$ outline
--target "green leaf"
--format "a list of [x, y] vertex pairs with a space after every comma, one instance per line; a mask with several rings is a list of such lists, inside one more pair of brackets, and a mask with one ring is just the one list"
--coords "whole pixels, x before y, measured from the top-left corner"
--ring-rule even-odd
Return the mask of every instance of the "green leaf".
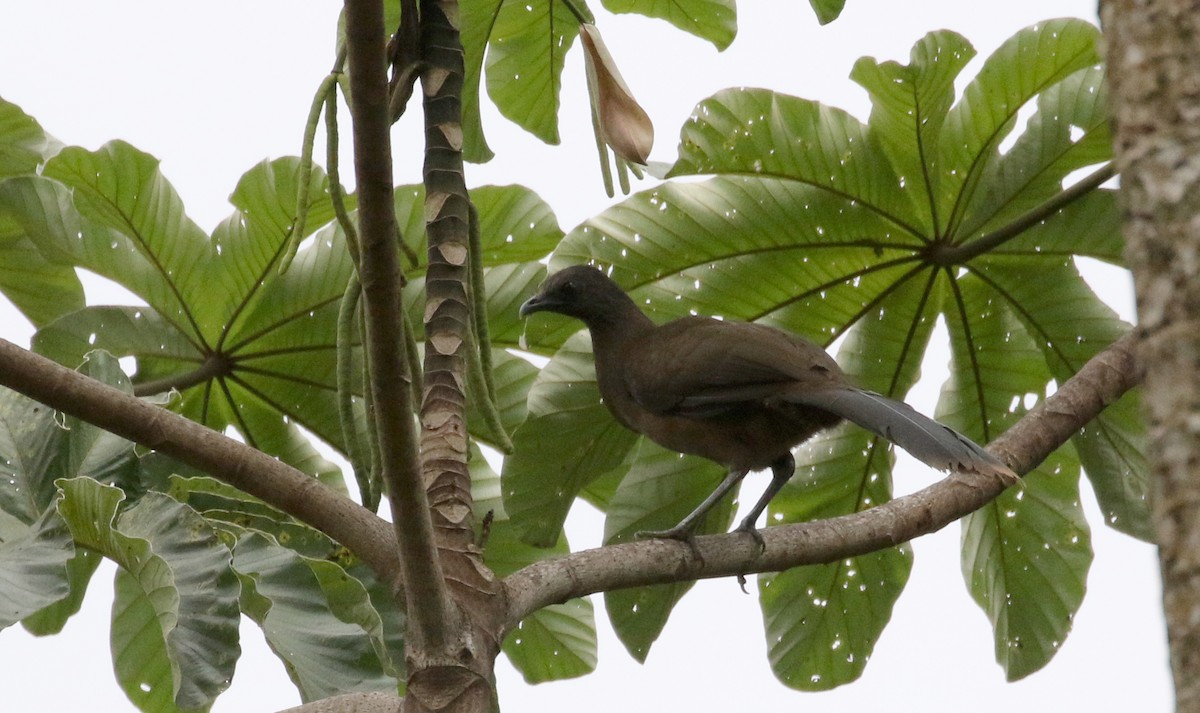
[[[527, 414], [527, 394], [540, 371], [524, 359], [513, 355], [502, 349], [493, 349], [493, 367], [492, 376], [495, 382], [497, 403], [501, 423], [507, 432], [511, 433], [525, 421]], [[487, 443], [498, 443], [498, 435], [491, 432], [480, 412], [480, 400], [485, 395], [475, 393], [468, 385], [467, 392], [467, 422], [472, 435]]]
[[836, 19], [840, 14], [844, 6], [846, 0], [808, 0], [818, 18], [820, 24], [824, 25], [829, 23]]
[[[39, 519], [52, 504], [57, 493], [52, 479], [66, 474], [63, 464], [65, 447], [61, 446], [66, 433], [55, 420], [53, 410], [7, 389], [0, 389], [0, 511], [5, 515], [1, 521], [0, 537], [4, 539], [17, 536]], [[13, 521], [16, 525], [9, 525], [7, 521]]]
[[547, 143], [556, 144], [559, 140], [557, 117], [564, 59], [578, 33], [578, 22], [560, 0], [529, 0], [525, 2], [505, 2], [496, 11], [486, 60], [488, 93], [502, 114]]
[[[228, 686], [240, 649], [238, 643], [238, 585], [230, 566], [229, 552], [203, 518], [193, 510], [159, 493], [147, 493], [137, 503], [121, 510], [124, 495], [119, 489], [82, 477], [56, 481], [63, 495], [57, 509], [67, 523], [76, 542], [117, 562], [130, 578], [121, 609], [114, 609], [113, 640], [126, 645], [113, 651], [118, 678], [130, 699], [140, 705], [163, 693], [153, 685], [167, 679], [143, 680], [143, 672], [162, 660], [163, 645], [170, 672], [169, 697], [182, 710], [206, 709], [220, 692]], [[147, 632], [144, 625], [152, 620], [158, 625]], [[131, 607], [134, 611], [127, 619], [119, 616]], [[153, 617], [147, 617], [147, 608], [153, 611]]]
[[463, 0], [459, 3], [460, 39], [463, 47], [465, 74], [463, 80], [462, 103], [463, 159], [470, 162], [481, 163], [489, 161], [494, 155], [487, 143], [483, 131], [480, 107], [480, 86], [487, 43], [503, 0]]
[[[83, 476], [98, 480], [125, 483], [134, 479], [136, 462], [132, 443], [74, 417], [62, 416], [61, 423], [55, 411], [37, 402], [6, 389], [0, 389], [0, 514], [0, 540], [14, 534], [5, 524], [9, 519], [27, 526], [38, 520], [53, 504], [58, 492], [55, 482], [57, 478]], [[86, 375], [127, 391], [130, 384], [111, 355], [94, 352], [80, 370]]]
[[0, 629], [5, 628], [69, 596], [71, 590], [68, 578], [68, 564], [75, 552], [70, 532], [57, 512], [51, 509], [46, 511], [39, 520], [15, 537], [0, 538]]
[[[994, 257], [981, 264], [978, 275], [1002, 298], [1038, 346], [1054, 379], [1059, 383], [1066, 381], [1088, 361], [1129, 329], [1108, 306], [1101, 302], [1068, 259], [1061, 257], [1056, 265], [1047, 257], [1039, 261], [1039, 280], [1033, 285], [1027, 278], [1028, 260]], [[1149, 470], [1144, 457], [1145, 431], [1144, 422], [1137, 410], [1136, 396], [1132, 395], [1105, 410], [1088, 424], [1073, 440], [1094, 489], [1107, 522], [1118, 529], [1148, 541], [1154, 541], [1148, 503]]]
[[471, 197], [480, 215], [480, 227], [485, 267], [511, 263], [540, 261], [554, 249], [562, 237], [563, 233], [551, 208], [539, 195], [524, 186], [508, 185], [504, 186], [484, 186], [471, 189]]
[[79, 612], [90, 581], [102, 559], [99, 555], [84, 549], [76, 549], [73, 557], [66, 562], [67, 595], [22, 620], [23, 627], [30, 633], [36, 636], [43, 636], [60, 633], [69, 618]]
[[1030, 100], [1076, 72], [1100, 62], [1096, 47], [1099, 31], [1094, 25], [1078, 19], [1059, 19], [1032, 26], [1017, 33], [988, 58], [979, 73], [966, 88], [961, 99], [949, 112], [941, 138], [943, 176], [937, 201], [941, 214], [949, 216], [947, 224], [952, 231], [965, 216], [965, 210], [976, 196], [987, 192], [994, 186], [982, 180], [990, 164], [999, 156], [998, 147], [1013, 128], [1018, 111]]
[[1090, 67], [1077, 71], [1038, 94], [1037, 109], [1010, 150], [987, 165], [982, 181], [988, 190], [974, 193], [971, 201], [964, 209], [963, 233], [985, 232], [1036, 208], [1046, 197], [1060, 190], [1063, 182], [1071, 173], [1085, 167], [1102, 163], [1112, 158], [1112, 141], [1107, 110], [1108, 103], [1102, 67]]
[[396, 693], [399, 683], [385, 672], [378, 649], [381, 626], [377, 616], [372, 617], [371, 605], [361, 584], [343, 581], [337, 586], [336, 578], [345, 579], [347, 575], [335, 565], [308, 559], [260, 534], [251, 532], [240, 537], [234, 551], [233, 565], [242, 580], [242, 608], [263, 630], [269, 645], [281, 660], [304, 701], [318, 700], [339, 693], [381, 691]]
[[636, 194], [583, 223], [566, 237], [551, 259], [551, 272], [565, 265], [591, 261], [612, 268], [611, 274], [651, 316], [660, 321], [697, 313], [771, 324], [827, 345], [862, 314], [865, 306], [892, 288], [893, 283], [921, 267], [913, 245], [897, 237], [890, 222], [864, 205], [792, 180], [723, 177], [700, 183], [674, 183]]
[[194, 307], [213, 295], [207, 272], [209, 248], [204, 232], [185, 215], [181, 199], [160, 172], [157, 159], [117, 140], [92, 153], [77, 147], [68, 147], [48, 162], [42, 174], [72, 189], [72, 199], [88, 229], [84, 240], [72, 239], [78, 236], [61, 236], [62, 243], [73, 245], [75, 253], [86, 259], [83, 266], [121, 283], [150, 304], [192, 340], [204, 340]]
[[[801, 567], [776, 574], [759, 575], [758, 580], [769, 657], [774, 674], [786, 685], [801, 690], [826, 690], [859, 678], [908, 578], [913, 558], [907, 544], [825, 565]], [[891, 499], [891, 453], [876, 447], [877, 438], [855, 427], [843, 426], [804, 445], [796, 462], [804, 464], [768, 509], [771, 524], [816, 520], [858, 511]]]
[[[34, 325], [40, 327], [62, 315], [83, 307], [84, 297], [82, 286], [72, 266], [52, 260], [40, 251], [16, 219], [6, 213], [0, 203], [0, 291]], [[2, 202], [4, 189], [0, 186], [0, 202]]]
[[710, 42], [719, 50], [724, 50], [732, 43], [737, 31], [736, 3], [732, 0], [604, 0], [603, 5], [613, 13], [636, 13], [651, 17], [663, 19], [680, 29]]
[[[86, 550], [73, 548], [70, 535], [54, 507], [58, 493], [56, 478], [82, 476], [90, 479], [132, 484], [136, 479], [136, 462], [132, 443], [73, 417], [59, 416], [45, 406], [5, 389], [0, 391], [0, 525], [0, 582], [12, 582], [16, 588], [0, 593], [0, 603], [8, 597], [12, 606], [0, 607], [0, 624], [9, 625], [6, 613], [18, 616], [30, 632], [39, 635], [59, 632], [68, 618], [77, 612], [88, 583], [100, 559]], [[128, 382], [114, 359], [100, 352], [94, 352], [80, 370], [92, 378], [128, 390]], [[33, 592], [22, 593], [30, 584], [36, 585]]]
[[[608, 505], [604, 541], [606, 545], [633, 540], [638, 531], [663, 530], [675, 526], [715, 489], [725, 476], [725, 469], [712, 462], [668, 451], [646, 439], [641, 439], [634, 459]], [[651, 646], [661, 633], [674, 606], [694, 586], [693, 581], [605, 592], [605, 605], [617, 636], [636, 660], [644, 662]], [[717, 503], [695, 530], [696, 534], [713, 534], [727, 531], [734, 514], [734, 496]]]
[[[589, 599], [579, 598], [541, 608], [525, 619], [502, 641], [502, 650], [527, 682], [535, 683], [581, 676], [594, 670], [597, 656], [595, 623], [592, 603]], [[482, 456], [478, 448], [472, 447], [470, 462], [472, 495], [477, 517], [490, 511], [494, 519], [486, 537], [483, 554], [485, 564], [500, 578], [542, 559], [564, 555], [570, 551], [565, 537], [560, 537], [551, 548], [534, 547], [523, 542], [504, 509], [501, 493], [501, 479]]]
[[996, 254], [1021, 255], [1036, 259], [1040, 256], [1080, 256], [1091, 257], [1121, 266], [1124, 258], [1124, 238], [1122, 233], [1121, 212], [1116, 190], [1099, 189], [1082, 197], [995, 249]]
[[527, 683], [537, 683], [583, 676], [596, 670], [596, 636], [592, 604], [588, 599], [573, 599], [564, 603], [547, 606], [518, 623], [517, 627], [506, 637], [502, 647], [509, 660], [522, 675]]
[[567, 341], [538, 376], [529, 393], [529, 419], [513, 434], [514, 454], [505, 460], [503, 486], [505, 508], [524, 542], [548, 548], [558, 539], [567, 513], [575, 497], [586, 485], [624, 462], [638, 438], [611, 418], [599, 398], [589, 341], [583, 333]]
[[890, 223], [889, 230], [920, 235], [919, 217], [913, 214], [912, 199], [905, 194], [916, 187], [902, 181], [878, 143], [869, 140], [868, 128], [845, 111], [815, 102], [780, 94], [764, 89], [740, 88], [723, 90], [698, 105], [681, 131], [680, 156], [670, 173], [674, 176], [706, 173], [750, 175], [809, 184], [842, 199], [850, 199]]
[[[232, 424], [248, 442], [342, 489], [340, 473], [305, 444], [297, 425], [341, 448], [342, 434], [336, 408], [334, 331], [337, 308], [352, 268], [341, 231], [332, 225], [320, 228], [282, 277], [275, 267], [292, 224], [298, 177], [298, 160], [283, 159], [258, 165], [243, 177], [231, 199], [239, 210], [214, 231], [210, 273], [220, 296], [194, 306], [205, 334], [218, 334], [210, 347], [202, 347], [157, 310], [144, 307], [93, 307], [71, 314], [38, 332], [34, 348], [64, 363], [76, 363], [86, 351], [98, 347], [138, 359], [137, 379], [142, 391], [183, 388], [185, 397], [174, 406], [183, 414], [220, 431]], [[545, 272], [539, 261], [562, 236], [553, 214], [542, 200], [525, 188], [509, 186], [477, 188], [492, 321], [496, 347], [516, 346], [520, 338], [519, 304], [533, 292]], [[498, 358], [505, 387], [501, 406], [505, 426], [511, 430], [524, 418], [525, 391], [532, 380], [533, 370], [505, 355]], [[401, 186], [395, 200], [412, 252], [424, 254], [423, 190]], [[331, 217], [326, 178], [316, 174], [309, 223], [317, 225]], [[424, 262], [413, 266], [406, 302], [414, 312], [414, 325], [421, 322]], [[54, 209], [79, 219], [64, 190], [46, 181], [24, 187], [29, 193], [50, 190]], [[41, 212], [50, 245], [63, 243], [62, 229], [55, 229], [54, 213]], [[496, 441], [477, 417], [473, 422], [483, 440]]]
[[[114, 659], [114, 668], [119, 682], [128, 697], [140, 710], [172, 713], [188, 709], [176, 704], [174, 693], [176, 673], [158, 621], [158, 613], [137, 579], [123, 570], [118, 570], [115, 577], [110, 644]], [[191, 710], [208, 710], [206, 705]]]
[[1092, 558], [1089, 530], [1079, 504], [1078, 467], [1062, 450], [1053, 454], [1036, 471], [1024, 477], [1025, 488], [1012, 488], [991, 504], [964, 519], [962, 569], [973, 596], [994, 626], [996, 658], [1011, 682], [1042, 668], [1057, 652], [1067, 636], [1086, 589], [1086, 577]]
[[929, 33], [913, 46], [909, 66], [890, 61], [881, 63], [865, 56], [856, 63], [850, 77], [870, 93], [872, 103], [869, 130], [872, 137], [877, 139], [904, 180], [922, 186], [923, 191], [911, 193], [926, 224], [943, 225], [945, 216], [932, 214], [930, 196], [940, 195], [939, 184], [943, 171], [936, 148], [947, 114], [954, 99], [954, 82], [965, 66], [975, 55], [975, 50], [966, 39], [953, 32], [944, 30]]
[[0, 177], [34, 173], [39, 165], [59, 150], [60, 146], [56, 140], [46, 134], [38, 122], [16, 105], [0, 98]]
[[[67, 364], [77, 364], [85, 351], [100, 345], [119, 355], [138, 357], [138, 380], [158, 389], [199, 385], [173, 405], [185, 415], [219, 430], [234, 424], [251, 445], [279, 444], [274, 453], [335, 482], [340, 478], [330, 463], [316, 462], [314, 452], [299, 453], [297, 423], [336, 445], [342, 440], [334, 403], [334, 327], [338, 302], [350, 273], [349, 258], [337, 230], [327, 230], [302, 251], [286, 275], [279, 276], [276, 265], [291, 228], [297, 190], [298, 159], [263, 163], [244, 176], [231, 200], [241, 209], [219, 227], [210, 242], [184, 218], [178, 198], [158, 173], [155, 160], [123, 144], [111, 144], [95, 155], [64, 151], [55, 175], [74, 182], [75, 199], [64, 185], [45, 179], [15, 179], [8, 186], [8, 204], [18, 208], [44, 247], [125, 285], [150, 302], [146, 308], [90, 308], [57, 321], [34, 339], [35, 348]], [[309, 224], [317, 224], [331, 215], [325, 177], [317, 172]]]
[[[524, 619], [506, 636], [501, 649], [529, 684], [578, 677], [594, 671], [596, 663], [596, 633], [592, 602], [588, 599], [578, 598], [540, 609]], [[564, 538], [560, 538], [556, 546], [550, 549], [536, 548], [521, 542], [517, 529], [507, 520], [499, 518], [493, 523], [484, 552], [484, 561], [499, 577], [503, 577], [531, 563], [548, 557], [565, 555], [570, 551]], [[498, 482], [498, 477], [487, 468], [486, 481]], [[473, 474], [473, 488], [481, 485], [475, 481], [477, 470]]]
[[[997, 659], [1012, 681], [1043, 667], [1058, 650], [1083, 599], [1087, 572], [1092, 558], [1089, 532], [1080, 507], [1078, 487], [1079, 465], [1072, 448], [1058, 450], [1024, 479], [1024, 487], [1013, 488], [964, 520], [963, 570], [972, 594], [993, 623]], [[1027, 327], [1053, 324], [1044, 311], [1038, 320], [1027, 321], [1010, 305], [995, 299], [984, 280], [997, 271], [992, 265], [988, 275], [962, 280], [958, 300], [964, 320], [948, 320], [952, 347], [952, 379], [943, 389], [938, 416], [951, 426], [969, 434], [989, 436], [1008, 427], [1046, 393], [1051, 371], [1038, 345], [1046, 337]], [[1047, 280], [1063, 282], [1062, 271]], [[981, 391], [979, 379], [988, 385]]]
[[844, 560], [836, 564], [797, 568], [776, 574], [759, 575], [758, 579], [769, 658], [773, 671], [785, 685], [799, 690], [812, 691], [826, 690], [859, 678], [911, 570], [912, 556], [906, 545]]
[[[403, 616], [396, 608], [390, 587], [381, 584], [361, 561], [325, 534], [297, 521], [254, 497], [207, 476], [189, 477], [170, 475], [168, 494], [200, 512], [216, 527], [229, 534], [232, 539], [244, 540], [254, 535], [266, 542], [254, 541], [253, 550], [278, 567], [270, 577], [290, 572], [307, 586], [315, 580], [321, 591], [311, 590], [309, 603], [321, 611], [327, 610], [341, 622], [358, 626], [365, 633], [386, 675], [403, 680], [404, 661], [397, 656], [404, 651], [403, 639], [404, 625]], [[244, 598], [260, 625], [265, 621], [262, 607], [272, 604], [243, 592]], [[240, 561], [235, 557], [235, 571], [252, 579], [260, 575], [237, 570]], [[280, 583], [275, 579], [262, 585], [267, 592]], [[302, 631], [280, 634], [302, 638], [311, 634]], [[278, 547], [284, 548], [300, 558], [273, 551]], [[275, 626], [281, 619], [277, 616], [269, 619]], [[300, 564], [312, 571], [306, 576]], [[323, 604], [312, 604], [323, 596]]]

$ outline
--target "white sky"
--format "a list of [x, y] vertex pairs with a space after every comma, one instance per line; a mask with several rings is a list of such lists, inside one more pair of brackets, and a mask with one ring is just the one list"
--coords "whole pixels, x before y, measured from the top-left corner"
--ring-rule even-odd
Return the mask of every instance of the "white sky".
[[[665, 708], [704, 711], [771, 708], [812, 712], [858, 710], [900, 711], [1129, 710], [1164, 713], [1172, 708], [1157, 566], [1154, 549], [1106, 529], [1085, 484], [1085, 499], [1096, 552], [1086, 599], [1060, 655], [1041, 672], [1008, 685], [993, 659], [990, 627], [966, 592], [960, 573], [956, 526], [916, 542], [913, 574], [862, 680], [829, 693], [805, 694], [785, 689], [769, 672], [757, 603], [731, 580], [701, 582], [681, 604], [643, 667], [632, 661], [609, 630], [599, 597], [600, 661], [595, 675], [530, 688], [502, 658], [497, 671], [505, 710], [648, 711]], [[63, 142], [92, 148], [119, 137], [157, 156], [197, 223], [209, 230], [232, 210], [226, 199], [241, 174], [262, 159], [297, 153], [310, 96], [330, 64], [337, 1], [220, 0], [203, 3], [77, 0], [46, 2], [0, 0], [6, 35], [0, 46], [0, 96], [21, 106]], [[804, 1], [740, 3], [739, 37], [725, 54], [662, 23], [636, 17], [599, 14], [599, 27], [633, 91], [655, 121], [658, 142], [651, 159], [672, 161], [679, 128], [694, 104], [720, 88], [749, 83], [834, 104], [866, 118], [866, 94], [846, 77], [860, 55], [907, 61], [910, 46], [927, 31], [946, 27], [964, 34], [984, 57], [1017, 29], [1058, 15], [1095, 18], [1095, 0], [994, 3], [849, 0], [842, 19], [820, 29]], [[59, 636], [33, 640], [19, 625], [0, 632], [0, 687], [7, 711], [132, 710], [112, 675], [107, 641], [112, 569], [106, 566], [94, 579], [83, 610]], [[566, 230], [610, 203], [600, 187], [578, 49], [566, 61], [561, 147], [545, 147], [489, 110], [484, 125], [498, 158], [487, 166], [467, 166], [468, 184], [522, 183], [536, 189], [554, 208]], [[243, 656], [231, 689], [216, 702], [214, 712], [274, 710], [298, 703], [298, 696], [252, 624], [243, 627]], [[394, 133], [397, 182], [418, 181], [421, 157], [416, 107]], [[1132, 300], [1128, 278], [1116, 270], [1088, 270], [1094, 286], [1128, 319]], [[909, 400], [931, 412], [947, 355], [941, 351], [926, 361], [926, 379]], [[598, 545], [603, 527], [593, 512], [574, 512], [567, 525], [575, 547]], [[0, 305], [0, 334], [22, 344], [32, 330], [6, 305]], [[926, 485], [934, 474], [910, 462], [897, 473], [897, 489], [905, 493]], [[753, 475], [747, 486], [757, 492], [766, 479]], [[100, 289], [94, 301], [121, 300]]]

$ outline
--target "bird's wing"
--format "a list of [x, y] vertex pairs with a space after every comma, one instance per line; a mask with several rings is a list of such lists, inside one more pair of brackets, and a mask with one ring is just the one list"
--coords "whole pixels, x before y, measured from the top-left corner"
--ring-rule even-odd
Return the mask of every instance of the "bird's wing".
[[772, 328], [748, 323], [727, 322], [697, 317], [669, 322], [634, 342], [626, 352], [625, 384], [629, 394], [639, 406], [655, 413], [674, 413], [699, 417], [713, 415], [735, 404], [769, 398], [794, 385], [819, 388], [843, 381], [840, 368], [821, 348], [800, 338]]

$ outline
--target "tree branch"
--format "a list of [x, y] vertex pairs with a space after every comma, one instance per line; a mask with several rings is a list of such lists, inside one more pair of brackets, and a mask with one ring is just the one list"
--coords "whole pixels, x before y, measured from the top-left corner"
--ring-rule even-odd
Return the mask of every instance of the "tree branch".
[[[765, 548], [760, 552], [753, 538], [737, 533], [696, 537], [694, 551], [687, 543], [663, 540], [642, 541], [582, 551], [559, 558], [540, 561], [511, 574], [503, 580], [509, 607], [503, 629], [507, 632], [529, 614], [545, 606], [592, 593], [630, 587], [788, 569], [795, 566], [827, 563], [889, 547], [937, 530], [990, 502], [1007, 487], [1001, 479], [955, 473], [920, 491], [864, 511], [830, 519], [767, 528], [761, 532]], [[1112, 402], [1140, 381], [1142, 374], [1134, 355], [1136, 334], [1125, 335], [1087, 363], [1081, 370], [988, 447], [1018, 473], [1028, 472]]]
[[1073, 202], [1097, 189], [1107, 181], [1116, 175], [1116, 168], [1110, 163], [1103, 166], [1071, 187], [1056, 194], [1043, 203], [1001, 227], [974, 240], [958, 245], [939, 249], [937, 256], [940, 264], [948, 265], [964, 263], [975, 257], [989, 252], [1041, 222], [1048, 219]]
[[360, 272], [366, 318], [366, 344], [380, 450], [380, 474], [386, 486], [392, 510], [404, 579], [408, 586], [407, 605], [411, 634], [421, 644], [439, 647], [453, 612], [436, 550], [426, 494], [421, 480], [403, 334], [400, 294], [401, 277], [397, 257], [388, 106], [389, 99], [382, 0], [346, 0], [345, 15], [350, 77], [361, 259]]
[[405, 699], [394, 695], [380, 692], [370, 693], [352, 693], [334, 696], [287, 709], [279, 713], [400, 713]]
[[382, 581], [399, 583], [399, 561], [388, 523], [315, 479], [270, 456], [204, 426], [83, 375], [0, 338], [0, 384], [58, 410], [195, 467], [266, 502], [329, 535], [367, 563]]

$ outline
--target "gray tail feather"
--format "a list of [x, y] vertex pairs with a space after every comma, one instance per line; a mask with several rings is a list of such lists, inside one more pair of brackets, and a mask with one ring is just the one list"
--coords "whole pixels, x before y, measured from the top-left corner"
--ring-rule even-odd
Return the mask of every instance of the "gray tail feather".
[[854, 423], [892, 442], [923, 462], [937, 469], [993, 474], [1015, 479], [1016, 475], [1003, 463], [969, 438], [921, 414], [908, 405], [873, 392], [850, 388], [787, 394], [783, 400], [814, 406], [826, 410]]

